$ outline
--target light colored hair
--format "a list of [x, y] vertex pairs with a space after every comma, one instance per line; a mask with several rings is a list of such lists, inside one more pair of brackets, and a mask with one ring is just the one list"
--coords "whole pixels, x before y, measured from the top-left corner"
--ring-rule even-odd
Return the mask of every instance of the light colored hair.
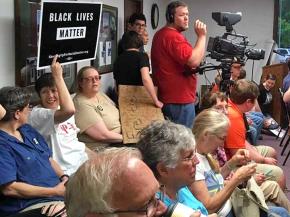
[[78, 92], [82, 92], [82, 88], [80, 84], [82, 82], [85, 72], [90, 69], [96, 70], [98, 73], [98, 70], [93, 66], [86, 66], [82, 67], [78, 72], [77, 75], [77, 90]]
[[197, 140], [199, 139], [201, 135], [205, 134], [206, 132], [214, 135], [218, 135], [218, 136], [224, 133], [228, 128], [230, 124], [228, 117], [224, 114], [214, 109], [206, 109], [197, 115], [194, 121], [192, 132]]
[[185, 127], [185, 126], [168, 121], [155, 121], [141, 131], [140, 135], [140, 139], [137, 144], [137, 146], [140, 150], [143, 156], [143, 160], [152, 170], [156, 177], [159, 177], [159, 175], [156, 167], [159, 162], [162, 162], [166, 167], [174, 168], [180, 158], [181, 151], [183, 151], [191, 149], [195, 149], [195, 140], [193, 135], [189, 128]]
[[[121, 147], [123, 148], [110, 148], [98, 153], [95, 158], [84, 163], [70, 179], [66, 188], [65, 203], [68, 216], [73, 217], [83, 217], [89, 213], [105, 213], [114, 211], [114, 209], [111, 205], [113, 201], [112, 195], [114, 195], [114, 186], [119, 186], [121, 181], [127, 181], [120, 178], [127, 168], [128, 161], [133, 158], [141, 159], [141, 153], [135, 148]], [[111, 217], [116, 215], [107, 215]]]

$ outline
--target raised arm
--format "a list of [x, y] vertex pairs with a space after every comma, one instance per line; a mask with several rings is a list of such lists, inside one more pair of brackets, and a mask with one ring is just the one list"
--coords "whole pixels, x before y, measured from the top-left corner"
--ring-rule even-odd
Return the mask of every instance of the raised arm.
[[195, 68], [199, 66], [200, 64], [200, 63], [204, 57], [206, 44], [206, 35], [207, 33], [206, 24], [205, 24], [199, 20], [196, 20], [194, 26], [195, 31], [197, 36], [197, 40], [194, 47], [193, 46], [192, 54], [187, 63], [187, 65], [191, 68]]
[[64, 80], [63, 77], [63, 72], [62, 67], [58, 61], [57, 63], [57, 59], [58, 58], [57, 54], [53, 59], [51, 66], [52, 75], [54, 79], [58, 92], [59, 100], [59, 109], [55, 111], [54, 118], [55, 123], [60, 123], [70, 118], [75, 112], [75, 108]]

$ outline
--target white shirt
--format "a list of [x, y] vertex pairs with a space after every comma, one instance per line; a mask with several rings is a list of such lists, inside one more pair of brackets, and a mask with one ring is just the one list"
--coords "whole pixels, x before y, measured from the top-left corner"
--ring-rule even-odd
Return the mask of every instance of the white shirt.
[[75, 124], [74, 116], [63, 122], [58, 124], [54, 124], [54, 116], [55, 110], [43, 108], [38, 106], [34, 107], [30, 114], [28, 123], [37, 130], [45, 139], [48, 144], [52, 150], [52, 157], [60, 166], [65, 174], [72, 175], [78, 168], [78, 167], [88, 159], [88, 157], [85, 151], [85, 144], [79, 141], [78, 142], [77, 134], [79, 131]]
[[[221, 174], [219, 173], [215, 173], [211, 168], [208, 161], [205, 156], [197, 153], [197, 156], [199, 160], [199, 164], [197, 164], [196, 169], [196, 173], [195, 180], [197, 181], [204, 180], [207, 187], [210, 195], [213, 195], [220, 191], [220, 190], [224, 188], [224, 180]], [[219, 217], [225, 217], [230, 212], [232, 208], [232, 205], [229, 198], [217, 213]]]

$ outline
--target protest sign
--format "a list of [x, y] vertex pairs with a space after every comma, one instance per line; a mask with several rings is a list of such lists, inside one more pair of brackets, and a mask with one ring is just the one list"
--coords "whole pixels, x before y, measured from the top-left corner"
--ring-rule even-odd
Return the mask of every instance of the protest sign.
[[46, 1], [42, 1], [40, 24], [38, 47], [37, 69], [49, 67], [55, 54], [59, 55], [58, 61], [62, 64], [67, 64], [85, 60], [96, 59], [96, 53], [99, 33], [100, 21], [100, 17], [102, 9], [102, 4], [94, 2], [60, 1]]
[[164, 120], [163, 113], [162, 115], [161, 109], [156, 107], [147, 91], [143, 86], [139, 86], [119, 85], [119, 105], [121, 121], [123, 140], [123, 144], [132, 143], [136, 143], [138, 140], [138, 133], [145, 127], [155, 120]]

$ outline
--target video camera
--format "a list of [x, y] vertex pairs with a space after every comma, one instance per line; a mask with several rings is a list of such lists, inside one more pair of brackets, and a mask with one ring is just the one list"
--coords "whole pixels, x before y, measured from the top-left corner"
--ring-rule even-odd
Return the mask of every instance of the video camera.
[[231, 74], [230, 70], [233, 63], [238, 63], [244, 65], [248, 59], [257, 60], [264, 59], [265, 53], [264, 49], [259, 49], [249, 48], [253, 45], [249, 45], [249, 41], [247, 36], [233, 33], [233, 26], [240, 21], [242, 16], [241, 12], [234, 13], [226, 12], [212, 12], [212, 18], [216, 21], [218, 25], [226, 27], [226, 34], [225, 32], [221, 38], [220, 36], [214, 37], [210, 37], [209, 40], [207, 50], [209, 53], [209, 57], [218, 61], [222, 63], [217, 66], [209, 66], [205, 65], [200, 67], [196, 70], [201, 74], [205, 71], [216, 69], [222, 69], [222, 80], [220, 86], [221, 91], [227, 91], [231, 83], [230, 80]]

